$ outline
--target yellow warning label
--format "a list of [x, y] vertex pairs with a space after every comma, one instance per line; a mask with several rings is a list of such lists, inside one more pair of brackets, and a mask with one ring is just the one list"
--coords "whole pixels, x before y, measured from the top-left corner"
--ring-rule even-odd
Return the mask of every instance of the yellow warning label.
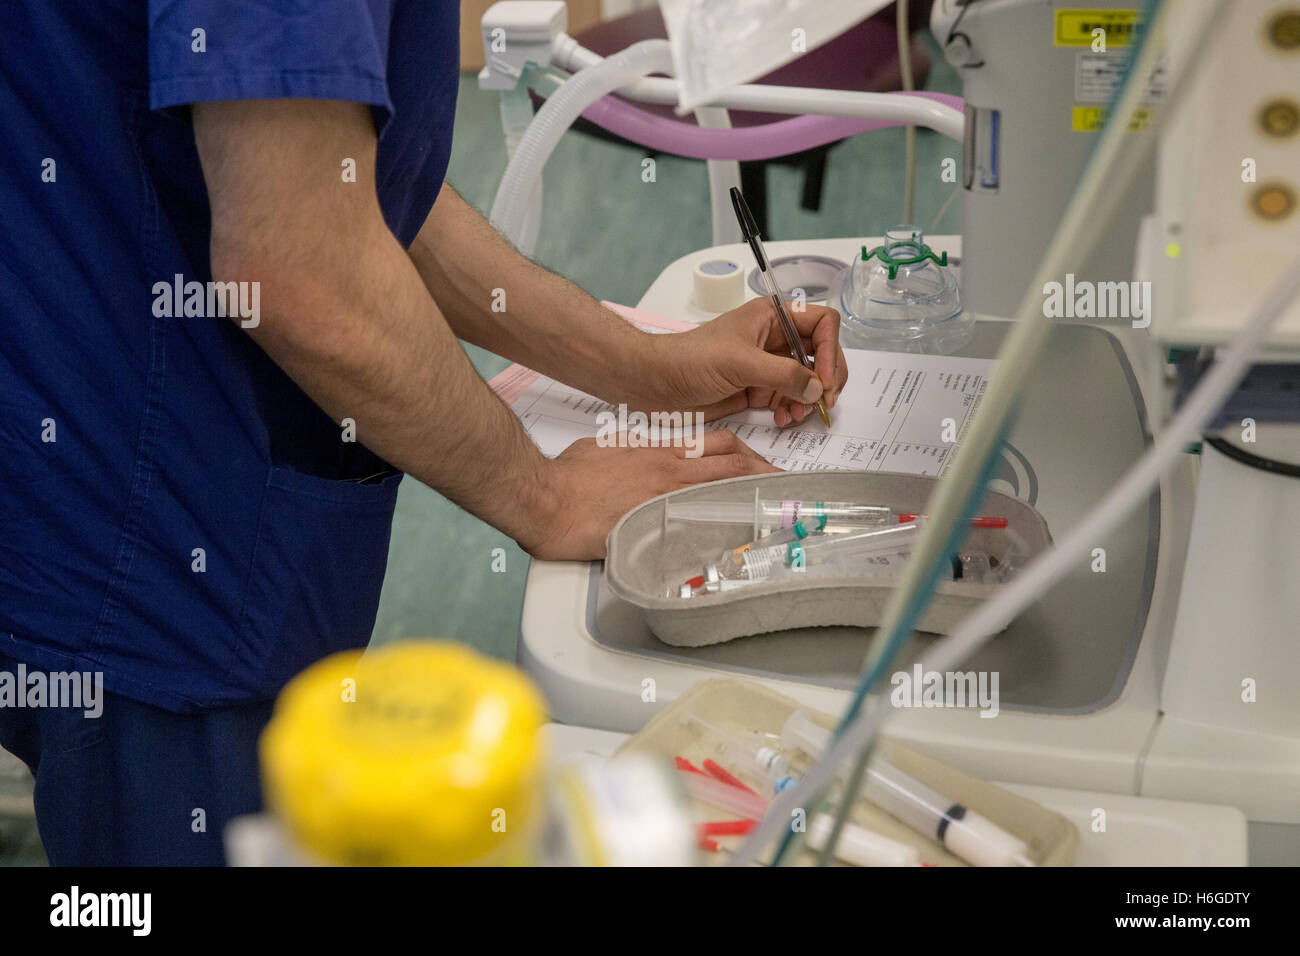
[[[1104, 107], [1086, 106], [1074, 106], [1072, 116], [1072, 130], [1090, 132], [1099, 130], [1104, 124], [1108, 110]], [[1139, 109], [1134, 111], [1128, 127], [1131, 132], [1140, 131], [1150, 125], [1151, 117], [1151, 111], [1147, 109]]]
[[1104, 31], [1105, 49], [1127, 45], [1133, 39], [1141, 19], [1139, 10], [1111, 9], [1088, 9], [1068, 8], [1055, 11], [1054, 45], [1069, 47], [1092, 47], [1100, 35], [1096, 31]]

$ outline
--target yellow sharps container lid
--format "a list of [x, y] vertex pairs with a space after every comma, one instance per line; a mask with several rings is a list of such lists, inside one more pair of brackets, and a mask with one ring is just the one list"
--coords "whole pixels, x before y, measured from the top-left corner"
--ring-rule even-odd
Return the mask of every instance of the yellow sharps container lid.
[[368, 865], [452, 865], [477, 862], [525, 862], [543, 805], [538, 731], [545, 719], [544, 703], [532, 684], [518, 670], [447, 641], [406, 640], [365, 652], [339, 652], [307, 669], [283, 689], [260, 745], [267, 804], [306, 851], [330, 863]]

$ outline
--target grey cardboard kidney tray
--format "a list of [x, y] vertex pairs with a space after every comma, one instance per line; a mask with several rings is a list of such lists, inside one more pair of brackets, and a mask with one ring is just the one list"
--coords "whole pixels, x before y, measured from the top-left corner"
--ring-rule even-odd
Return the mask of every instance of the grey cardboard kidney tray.
[[[756, 487], [760, 498], [850, 502], [889, 506], [897, 512], [922, 513], [938, 478], [884, 472], [802, 471], [725, 480], [678, 491], [647, 502], [622, 517], [607, 539], [606, 579], [610, 592], [643, 612], [647, 626], [659, 640], [678, 647], [701, 647], [751, 635], [811, 627], [876, 627], [890, 592], [890, 584], [878, 578], [780, 576], [779, 580], [688, 598], [678, 597], [676, 587], [724, 549], [742, 546], [754, 536], [752, 526], [666, 519], [666, 501], [753, 502]], [[1006, 529], [971, 528], [960, 550], [981, 551], [998, 560], [1013, 551], [1022, 559], [1034, 556], [1052, 543], [1046, 521], [1030, 504], [992, 490], [980, 506], [980, 514], [1008, 519]], [[916, 629], [943, 635], [1001, 585], [956, 579], [941, 582]]]
[[[583, 631], [600, 650], [643, 658], [648, 668], [671, 664], [834, 689], [853, 689], [861, 671], [874, 613], [845, 626], [796, 626], [801, 620], [777, 600], [774, 615], [790, 615], [786, 623], [767, 617], [762, 626], [789, 628], [695, 647], [665, 643], [667, 614], [685, 611], [718, 616], [719, 635], [740, 625], [728, 625], [731, 591], [688, 609], [681, 598], [668, 600], [668, 576], [698, 565], [714, 546], [743, 544], [750, 527], [675, 527], [664, 538], [662, 498], [628, 515], [611, 544], [610, 562], [593, 562], [587, 569], [579, 610]], [[999, 674], [1002, 709], [1063, 715], [1095, 713], [1118, 699], [1128, 680], [1153, 608], [1165, 508], [1160, 491], [1154, 491], [1144, 506], [1094, 543], [1094, 551], [1016, 616], [1005, 632], [976, 651], [965, 664], [971, 669]], [[1144, 403], [1118, 334], [1087, 323], [1056, 323], [991, 475], [990, 487], [1032, 507], [1056, 536], [1079, 523], [1151, 443]], [[933, 482], [874, 472], [797, 471], [755, 479], [763, 489], [837, 487], [876, 489], [875, 481], [898, 482], [901, 503], [920, 506]], [[996, 357], [1010, 322], [978, 321], [974, 340], [962, 353], [974, 357]], [[753, 488], [738, 482], [736, 490], [723, 483], [684, 490], [675, 494], [752, 502]], [[941, 638], [920, 630], [899, 656], [898, 669], [909, 669]], [[991, 493], [978, 510], [992, 513], [1009, 502]], [[692, 552], [689, 561], [676, 568], [677, 548]], [[699, 535], [698, 555], [690, 536], [673, 545], [672, 537]], [[1169, 544], [1180, 548], [1176, 519]], [[1105, 567], [1096, 565], [1096, 549], [1104, 549]], [[803, 490], [781, 497], [804, 497]]]

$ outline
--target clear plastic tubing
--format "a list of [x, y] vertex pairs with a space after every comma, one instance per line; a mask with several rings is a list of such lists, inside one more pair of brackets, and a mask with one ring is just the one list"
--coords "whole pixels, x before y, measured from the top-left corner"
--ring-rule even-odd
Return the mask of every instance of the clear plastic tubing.
[[524, 230], [532, 196], [543, 167], [563, 134], [592, 103], [617, 89], [652, 73], [672, 74], [671, 48], [667, 40], [653, 39], [638, 42], [599, 63], [581, 70], [560, 86], [537, 113], [510, 160], [496, 195], [490, 215], [490, 223], [527, 256], [534, 251], [524, 243]]
[[[490, 223], [527, 256], [534, 252], [536, 226], [528, 221], [543, 168], [565, 130], [580, 116], [590, 113], [590, 119], [636, 141], [666, 144], [654, 147], [686, 156], [709, 159], [776, 157], [835, 141], [856, 132], [900, 124], [890, 121], [818, 116], [801, 116], [755, 128], [714, 130], [656, 117], [608, 95], [653, 73], [673, 75], [671, 48], [666, 39], [643, 40], [604, 60], [590, 54], [581, 58], [591, 65], [584, 65], [547, 98], [511, 157], [491, 209]], [[915, 91], [897, 94], [932, 99], [954, 116], [954, 125], [960, 122], [960, 99], [943, 94]], [[956, 135], [956, 130], [944, 130], [950, 136]]]
[[[746, 161], [777, 158], [843, 139], [862, 132], [906, 124], [895, 121], [819, 115], [805, 115], [755, 126], [723, 130], [700, 127], [647, 112], [609, 95], [599, 100], [583, 112], [583, 117], [609, 131], [639, 144], [689, 158]], [[898, 91], [895, 95], [921, 96], [961, 111], [963, 104], [962, 98], [948, 94]]]
[[[937, 92], [900, 90], [883, 97], [917, 97], [938, 104], [910, 122], [901, 118], [871, 119], [853, 115], [820, 115], [801, 108], [802, 115], [757, 126], [722, 130], [702, 127], [647, 112], [616, 96], [603, 97], [582, 114], [586, 119], [638, 144], [689, 158], [748, 161], [777, 158], [843, 139], [861, 132], [901, 125], [923, 125], [959, 142], [962, 138], [964, 103], [962, 97]], [[578, 71], [602, 62], [603, 57], [578, 45], [571, 37], [562, 37], [555, 48], [555, 64], [566, 69]], [[666, 103], [676, 102], [675, 91], [669, 98], [646, 97], [647, 88], [671, 82], [652, 79], [639, 81], [619, 93], [649, 102]], [[749, 107], [733, 103], [730, 108], [765, 111], [761, 101]], [[760, 100], [771, 92], [756, 90]]]
[[[877, 756], [868, 764], [865, 792], [866, 798], [913, 829], [942, 845], [956, 856], [975, 866], [1014, 866], [1031, 865], [1026, 844], [981, 815], [946, 797]], [[783, 743], [789, 748], [796, 748], [815, 758], [830, 746], [832, 732], [815, 723], [807, 711], [798, 710], [788, 718], [782, 733]]]
[[[534, 117], [532, 102], [526, 87], [521, 84], [513, 90], [503, 91], [500, 97], [500, 113], [508, 157], [513, 157]], [[535, 182], [524, 205], [524, 212], [520, 222], [519, 242], [522, 247], [535, 248], [540, 228], [542, 205], [542, 181], [540, 176]]]

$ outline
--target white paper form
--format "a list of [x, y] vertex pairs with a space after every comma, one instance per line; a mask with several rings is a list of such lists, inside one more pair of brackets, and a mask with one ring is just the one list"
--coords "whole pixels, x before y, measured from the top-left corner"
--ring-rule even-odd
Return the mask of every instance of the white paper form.
[[[831, 415], [833, 423], [829, 429], [813, 414], [800, 425], [783, 429], [773, 426], [770, 409], [752, 409], [707, 425], [709, 429], [726, 427], [775, 465], [786, 470], [838, 469], [900, 472], [936, 476], [942, 474], [980, 404], [996, 364], [996, 360], [845, 349], [850, 374], [848, 383]], [[548, 457], [555, 457], [576, 439], [597, 436], [599, 412], [617, 412], [612, 405], [540, 375], [510, 403], [532, 438]]]

